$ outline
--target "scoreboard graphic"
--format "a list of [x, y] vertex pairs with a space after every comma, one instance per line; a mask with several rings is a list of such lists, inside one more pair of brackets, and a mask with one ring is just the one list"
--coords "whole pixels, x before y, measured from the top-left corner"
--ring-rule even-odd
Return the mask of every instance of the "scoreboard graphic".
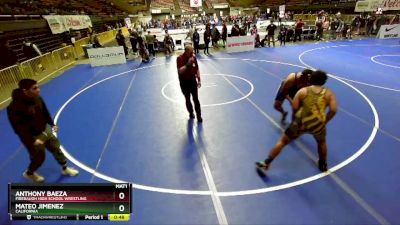
[[132, 212], [132, 191], [131, 184], [127, 183], [101, 183], [79, 184], [66, 183], [62, 184], [31, 184], [11, 183], [9, 186], [9, 204], [8, 211], [11, 220], [100, 220], [123, 221], [129, 220]]

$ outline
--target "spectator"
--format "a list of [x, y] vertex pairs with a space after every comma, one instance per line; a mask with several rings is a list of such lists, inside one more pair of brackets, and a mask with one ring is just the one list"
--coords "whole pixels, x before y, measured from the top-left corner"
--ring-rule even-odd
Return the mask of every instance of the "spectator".
[[218, 48], [218, 42], [220, 38], [220, 33], [218, 29], [216, 27], [214, 23], [212, 31], [212, 44], [214, 48]]
[[205, 46], [204, 53], [205, 55], [209, 54], [209, 47], [208, 47], [211, 37], [211, 31], [209, 25], [206, 25], [206, 29], [204, 33], [204, 40]]
[[149, 62], [150, 58], [149, 55], [149, 51], [147, 50], [145, 41], [141, 35], [140, 34], [138, 38], [139, 54], [142, 59], [142, 62], [146, 63]]
[[157, 53], [159, 50], [159, 41], [156, 36], [157, 35], [153, 35], [154, 39], [154, 49]]
[[164, 38], [164, 44], [166, 52], [167, 55], [171, 55], [173, 50], [173, 40], [171, 36], [169, 34], [167, 30]]
[[292, 40], [293, 40], [294, 36], [294, 27], [289, 27], [286, 33], [286, 41], [288, 42]]
[[27, 169], [23, 174], [24, 177], [35, 182], [40, 183], [44, 181], [44, 177], [35, 172], [43, 163], [45, 159], [45, 149], [47, 148], [53, 155], [62, 168], [61, 173], [64, 175], [75, 176], [80, 172], [77, 170], [67, 166], [67, 160], [60, 148], [60, 142], [53, 133], [58, 131], [58, 127], [54, 122], [40, 94], [40, 89], [36, 81], [31, 79], [21, 79], [18, 84], [18, 88], [13, 90], [12, 95], [12, 101], [7, 108], [7, 115], [14, 131], [17, 134], [28, 151], [30, 158], [30, 163]]
[[273, 43], [273, 47], [275, 47], [275, 31], [277, 27], [274, 23], [274, 21], [275, 20], [271, 19], [271, 23], [267, 26], [266, 31], [267, 29], [267, 37], [268, 43], [268, 47], [270, 47], [270, 41], [271, 39]]
[[258, 33], [256, 25], [253, 25], [253, 27], [251, 31], [251, 34], [252, 36], [257, 34]]
[[240, 30], [239, 25], [235, 23], [232, 27], [231, 32], [231, 36], [233, 37], [235, 36], [239, 36], [240, 34]]
[[280, 42], [280, 46], [282, 46], [282, 43], [285, 47], [286, 40], [287, 28], [282, 25], [280, 27], [279, 36], [278, 34], [278, 39]]
[[139, 36], [136, 30], [132, 30], [130, 33], [130, 41], [132, 48], [133, 53], [136, 55], [137, 53], [138, 47], [137, 49], [138, 40], [138, 36]]
[[298, 36], [299, 41], [301, 41], [302, 29], [303, 31], [304, 24], [302, 20], [303, 19], [299, 19], [296, 24], [295, 27], [295, 31], [294, 42], [296, 42]]
[[153, 59], [155, 57], [154, 42], [154, 35], [151, 35], [151, 33], [149, 30], [148, 33], [145, 37], [146, 39], [147, 46], [149, 53], [153, 55]]
[[199, 46], [200, 36], [196, 28], [194, 30], [193, 36], [192, 40], [193, 38], [194, 49], [194, 53], [197, 54], [199, 53]]
[[122, 35], [122, 31], [123, 30], [119, 29], [117, 34], [116, 36], [116, 40], [119, 46], [122, 46], [124, 50], [125, 56], [129, 55], [128, 54], [128, 49], [125, 42], [125, 38], [123, 34]]
[[366, 31], [366, 35], [369, 36], [372, 34], [373, 34], [373, 27], [375, 19], [375, 17], [370, 15], [367, 16]]
[[97, 34], [94, 34], [93, 43], [93, 47], [95, 48], [99, 48], [103, 47], [100, 43], [99, 38]]
[[336, 20], [330, 19], [333, 21], [330, 24], [330, 31], [331, 37], [329, 38], [333, 39], [331, 40], [336, 39], [336, 31], [338, 27], [338, 22], [336, 18]]
[[27, 60], [34, 58], [43, 54], [41, 52], [39, 49], [36, 45], [36, 44], [31, 43], [28, 39], [26, 39], [23, 41], [23, 45], [22, 49], [25, 56]]
[[224, 22], [223, 25], [222, 31], [222, 35], [221, 35], [223, 43], [223, 47], [225, 48], [227, 37], [227, 29], [226, 22]]
[[260, 48], [261, 47], [261, 43], [260, 36], [261, 35], [257, 34], [255, 36], [255, 48]]
[[319, 41], [322, 39], [323, 35], [323, 23], [322, 18], [317, 18], [315, 25], [316, 25], [316, 40]]
[[342, 18], [337, 18], [336, 22], [337, 26], [336, 33], [336, 37], [340, 39], [342, 38], [343, 33], [345, 26], [345, 24], [343, 20], [340, 19]]

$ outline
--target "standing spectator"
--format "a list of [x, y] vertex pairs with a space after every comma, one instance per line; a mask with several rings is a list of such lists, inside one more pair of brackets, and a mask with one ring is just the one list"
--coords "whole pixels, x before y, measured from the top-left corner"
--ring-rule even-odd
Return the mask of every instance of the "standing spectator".
[[117, 34], [116, 37], [116, 38], [118, 45], [123, 47], [125, 55], [126, 57], [128, 54], [128, 49], [125, 42], [125, 38], [123, 34], [122, 35], [122, 31], [123, 30], [119, 29]]
[[142, 59], [142, 62], [146, 63], [150, 60], [149, 55], [149, 53], [146, 47], [146, 43], [143, 37], [141, 36], [143, 35], [139, 35], [137, 41], [138, 39], [138, 46], [139, 50], [138, 48], [139, 55]]
[[239, 36], [246, 36], [247, 34], [247, 29], [246, 24], [243, 24], [241, 28], [239, 30]]
[[44, 181], [44, 177], [35, 172], [42, 164], [45, 159], [45, 149], [47, 148], [51, 152], [62, 168], [61, 172], [63, 175], [76, 176], [79, 172], [77, 170], [67, 166], [67, 160], [60, 148], [60, 141], [53, 135], [52, 131], [57, 132], [58, 128], [54, 123], [46, 106], [40, 94], [40, 89], [36, 81], [31, 79], [24, 79], [19, 81], [18, 88], [12, 92], [12, 101], [7, 108], [7, 112], [9, 120], [15, 132], [19, 137], [27, 149], [30, 157], [30, 163], [27, 169], [23, 174], [24, 177], [32, 181], [39, 183]]
[[231, 32], [231, 36], [233, 37], [235, 36], [239, 36], [240, 34], [240, 29], [238, 24], [236, 22], [232, 27]]
[[325, 21], [323, 23], [323, 27], [324, 33], [329, 30], [330, 25], [330, 21], [328, 17], [325, 17]]
[[192, 39], [193, 39], [194, 49], [195, 54], [198, 54], [199, 52], [199, 46], [200, 36], [196, 28], [195, 27], [194, 31]]
[[270, 47], [270, 41], [271, 39], [273, 43], [273, 47], [275, 47], [275, 31], [277, 28], [278, 27], [274, 24], [274, 20], [271, 19], [271, 23], [267, 26], [266, 31], [267, 29], [267, 37], [268, 43], [268, 47]]
[[132, 30], [130, 33], [130, 41], [132, 48], [133, 53], [136, 55], [137, 53], [138, 36], [139, 36], [136, 30]]
[[295, 27], [295, 31], [294, 42], [296, 42], [298, 36], [299, 41], [301, 41], [301, 37], [304, 25], [304, 24], [302, 20], [303, 19], [299, 19], [296, 24]]
[[153, 35], [154, 39], [154, 49], [157, 53], [159, 50], [159, 41], [156, 36], [157, 35]]
[[338, 22], [336, 18], [335, 20], [331, 19], [332, 22], [330, 24], [330, 36], [331, 40], [335, 40], [336, 38], [336, 31], [338, 27]]
[[188, 34], [187, 32], [187, 37], [186, 35], [185, 40], [188, 39], [192, 39], [193, 35], [194, 32], [192, 28], [190, 28]]
[[227, 28], [225, 20], [223, 23], [222, 33], [221, 35], [223, 43], [223, 47], [225, 48], [227, 37]]
[[164, 45], [166, 52], [167, 56], [168, 55], [172, 54], [173, 48], [173, 40], [171, 36], [169, 34], [167, 30], [164, 38]]
[[323, 35], [323, 23], [322, 18], [317, 18], [315, 25], [316, 25], [316, 40], [319, 41], [322, 39]]
[[337, 23], [336, 36], [339, 40], [340, 39], [343, 37], [343, 33], [345, 30], [345, 25], [344, 21], [340, 18], [337, 18]]
[[209, 54], [209, 46], [208, 48], [211, 38], [211, 31], [209, 25], [208, 26], [207, 24], [206, 29], [204, 33], [204, 40], [205, 46], [204, 53], [205, 55]]
[[212, 44], [214, 48], [218, 48], [218, 42], [220, 38], [220, 33], [218, 29], [216, 27], [214, 23], [212, 33]]
[[286, 40], [287, 28], [282, 25], [280, 27], [279, 36], [278, 34], [278, 39], [280, 42], [280, 46], [282, 46], [282, 43], [285, 47]]
[[366, 35], [369, 36], [372, 34], [373, 34], [373, 29], [375, 18], [374, 16], [369, 15], [367, 16], [366, 31]]
[[251, 31], [251, 35], [254, 36], [258, 33], [256, 25], [253, 25], [253, 27]]
[[149, 54], [152, 54], [154, 59], [155, 56], [154, 43], [154, 35], [151, 35], [151, 33], [149, 30], [148, 33], [145, 37]]
[[360, 22], [360, 18], [359, 16], [355, 16], [350, 25], [349, 39], [350, 38], [351, 40], [352, 36], [354, 36], [359, 35], [359, 31], [361, 20]]

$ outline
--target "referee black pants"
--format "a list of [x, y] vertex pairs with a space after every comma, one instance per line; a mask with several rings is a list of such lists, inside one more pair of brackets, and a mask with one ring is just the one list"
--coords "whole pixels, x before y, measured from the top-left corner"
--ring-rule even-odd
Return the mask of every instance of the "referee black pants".
[[195, 108], [196, 113], [198, 118], [202, 117], [201, 116], [201, 112], [200, 103], [198, 97], [198, 92], [197, 81], [195, 80], [191, 80], [179, 79], [180, 81], [180, 85], [183, 95], [184, 93], [186, 103], [186, 107], [189, 113], [189, 114], [193, 114], [193, 105], [192, 105], [190, 97], [192, 96]]

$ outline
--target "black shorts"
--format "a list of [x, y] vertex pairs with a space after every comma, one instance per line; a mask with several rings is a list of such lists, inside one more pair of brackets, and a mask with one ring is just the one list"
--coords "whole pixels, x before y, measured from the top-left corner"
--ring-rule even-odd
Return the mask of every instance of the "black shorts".
[[275, 99], [275, 101], [279, 101], [283, 102], [286, 98], [286, 97], [287, 96], [283, 95], [283, 91], [284, 81], [282, 81], [278, 89]]

